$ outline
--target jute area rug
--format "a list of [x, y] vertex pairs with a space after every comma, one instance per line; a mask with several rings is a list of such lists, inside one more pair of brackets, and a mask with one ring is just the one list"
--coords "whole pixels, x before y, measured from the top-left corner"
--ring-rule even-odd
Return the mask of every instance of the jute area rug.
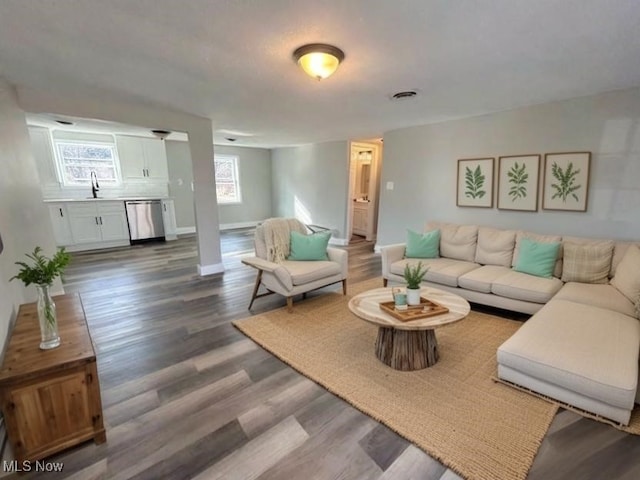
[[234, 322], [235, 326], [263, 347], [306, 376], [312, 379], [368, 415], [383, 423], [465, 478], [474, 479], [524, 479], [558, 407], [549, 402], [493, 381], [492, 377], [496, 375], [496, 349], [520, 327], [519, 322], [473, 312], [464, 320], [437, 330], [440, 353], [440, 362], [430, 368], [413, 372], [396, 371], [381, 363], [375, 356], [374, 350], [377, 328], [356, 317], [347, 308], [350, 297], [363, 291], [381, 286], [381, 279], [375, 279], [350, 286], [348, 296], [330, 292], [306, 301], [295, 303], [291, 314], [284, 308]]

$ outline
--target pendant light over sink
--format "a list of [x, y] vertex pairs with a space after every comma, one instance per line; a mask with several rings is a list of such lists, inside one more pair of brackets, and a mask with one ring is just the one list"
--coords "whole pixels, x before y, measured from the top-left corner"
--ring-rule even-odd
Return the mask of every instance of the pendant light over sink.
[[319, 80], [327, 78], [333, 74], [337, 69], [340, 63], [344, 60], [345, 56], [344, 52], [338, 48], [334, 46], [326, 44], [309, 44], [300, 47], [294, 51], [293, 58], [304, 71], [310, 76]]

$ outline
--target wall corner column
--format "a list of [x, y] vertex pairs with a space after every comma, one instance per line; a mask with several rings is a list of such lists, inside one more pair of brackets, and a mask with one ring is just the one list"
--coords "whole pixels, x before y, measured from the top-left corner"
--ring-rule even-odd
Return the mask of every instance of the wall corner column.
[[196, 233], [198, 252], [198, 274], [202, 276], [220, 273], [224, 271], [221, 253], [218, 207], [216, 193], [212, 126], [210, 121], [202, 121], [199, 125], [190, 127], [188, 131], [190, 153], [193, 170]]

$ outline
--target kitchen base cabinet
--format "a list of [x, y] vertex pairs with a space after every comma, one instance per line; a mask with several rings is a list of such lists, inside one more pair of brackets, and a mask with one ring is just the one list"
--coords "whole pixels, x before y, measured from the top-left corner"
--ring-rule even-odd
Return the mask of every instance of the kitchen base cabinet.
[[120, 201], [89, 201], [85, 202], [69, 203], [67, 207], [73, 242], [68, 250], [73, 251], [129, 245], [129, 234], [124, 202]]
[[177, 227], [175, 215], [175, 207], [173, 199], [163, 199], [162, 202], [162, 209], [165, 238], [168, 241], [177, 239]]
[[102, 240], [101, 231], [96, 204], [84, 202], [82, 203], [72, 204], [68, 205], [67, 210], [70, 217], [70, 223], [73, 241], [74, 244], [98, 243]]
[[123, 240], [129, 241], [129, 233], [126, 212], [124, 206], [124, 202], [102, 202], [98, 204], [98, 215], [100, 223], [101, 238], [103, 242]]
[[[130, 245], [130, 232], [124, 200], [100, 199], [96, 200], [70, 200], [50, 201], [46, 202], [50, 217], [57, 246], [64, 246], [69, 252], [118, 247]], [[155, 201], [162, 201], [162, 218], [166, 240], [177, 240], [177, 227], [174, 200], [169, 198], [160, 199], [156, 197]]]
[[73, 240], [69, 218], [65, 203], [52, 203], [48, 205], [49, 213], [52, 224], [55, 241], [57, 246], [66, 246], [74, 244]]
[[8, 435], [17, 461], [38, 460], [85, 441], [93, 439], [97, 443], [106, 442], [96, 357], [79, 294], [55, 296], [61, 346], [50, 350], [39, 350], [40, 336], [36, 303], [21, 305], [8, 345], [0, 373], [0, 401]]

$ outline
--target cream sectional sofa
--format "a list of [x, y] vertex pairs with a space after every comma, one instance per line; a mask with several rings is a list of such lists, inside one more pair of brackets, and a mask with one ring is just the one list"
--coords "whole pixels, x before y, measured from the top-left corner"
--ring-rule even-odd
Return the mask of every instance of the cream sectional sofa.
[[[440, 230], [439, 258], [405, 258], [405, 243], [381, 248], [383, 278], [385, 285], [390, 281], [404, 284], [402, 273], [407, 263], [412, 264], [422, 261], [429, 269], [424, 284], [456, 293], [471, 302], [534, 315], [513, 335], [497, 351], [499, 378], [592, 414], [627, 425], [635, 402], [640, 402], [638, 387], [640, 343], [639, 298], [632, 301], [628, 289], [623, 293], [610, 283], [632, 243], [538, 234], [530, 232], [436, 222], [430, 222], [424, 231]], [[540, 242], [562, 242], [553, 276], [547, 279], [513, 270], [518, 259], [521, 243], [525, 237]], [[640, 287], [640, 267], [635, 274], [628, 265], [624, 267], [627, 283], [631, 274], [634, 292]]]

